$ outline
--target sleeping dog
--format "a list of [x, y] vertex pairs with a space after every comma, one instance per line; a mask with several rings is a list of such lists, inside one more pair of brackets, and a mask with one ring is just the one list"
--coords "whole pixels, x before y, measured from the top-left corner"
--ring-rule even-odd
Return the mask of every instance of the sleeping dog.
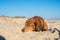
[[48, 29], [48, 27], [46, 23], [43, 18], [38, 16], [33, 16], [35, 17], [30, 18], [25, 22], [25, 26], [22, 30], [23, 32], [34, 31], [39, 31], [37, 32], [41, 31], [44, 31]]

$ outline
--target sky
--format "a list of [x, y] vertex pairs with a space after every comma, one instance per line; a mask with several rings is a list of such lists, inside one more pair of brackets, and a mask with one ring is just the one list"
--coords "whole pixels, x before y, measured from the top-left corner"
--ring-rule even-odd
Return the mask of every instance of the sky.
[[7, 16], [13, 16], [11, 17], [16, 16], [26, 16], [24, 17], [29, 18], [35, 16], [40, 16], [44, 18], [45, 19], [60, 19], [60, 0], [0, 0], [0, 16], [4, 15]]

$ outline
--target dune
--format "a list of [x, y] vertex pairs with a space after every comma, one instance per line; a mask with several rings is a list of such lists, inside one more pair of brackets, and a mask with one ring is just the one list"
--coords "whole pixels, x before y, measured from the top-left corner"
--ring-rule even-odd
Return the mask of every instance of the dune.
[[[18, 18], [4, 17], [0, 17], [0, 35], [2, 36], [7, 40], [60, 40], [60, 20], [44, 20], [46, 21], [48, 25], [48, 29], [52, 29], [51, 30], [40, 32], [23, 32], [20, 30], [24, 27], [25, 21], [28, 19], [26, 18]], [[56, 29], [56, 30], [53, 29], [57, 28]], [[1, 38], [0, 37], [0, 39], [1, 39]]]

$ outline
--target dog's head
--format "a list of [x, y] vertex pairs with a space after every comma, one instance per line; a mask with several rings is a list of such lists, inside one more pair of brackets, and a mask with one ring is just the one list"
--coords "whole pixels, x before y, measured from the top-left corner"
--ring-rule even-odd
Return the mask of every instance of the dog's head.
[[24, 32], [30, 31], [34, 31], [35, 30], [35, 26], [34, 21], [33, 19], [28, 19], [25, 24], [25, 27], [21, 30]]

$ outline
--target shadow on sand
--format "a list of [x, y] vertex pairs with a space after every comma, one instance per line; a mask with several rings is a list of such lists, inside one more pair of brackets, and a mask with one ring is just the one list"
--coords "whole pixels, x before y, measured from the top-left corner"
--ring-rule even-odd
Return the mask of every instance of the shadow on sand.
[[5, 40], [5, 39], [1, 34], [0, 36], [0, 40]]
[[60, 39], [60, 30], [57, 29], [57, 28], [53, 28], [55, 29], [51, 32], [54, 33], [56, 31], [58, 31], [59, 37], [59, 38], [55, 38], [55, 40], [59, 40]]

